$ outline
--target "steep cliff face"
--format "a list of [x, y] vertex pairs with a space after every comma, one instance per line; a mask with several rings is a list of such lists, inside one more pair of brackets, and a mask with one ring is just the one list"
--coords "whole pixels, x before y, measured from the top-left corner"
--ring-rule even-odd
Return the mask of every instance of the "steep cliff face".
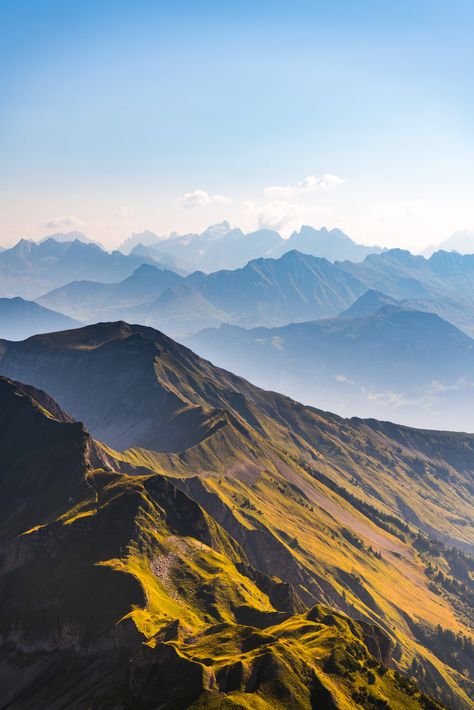
[[384, 707], [405, 708], [441, 708], [385, 665], [390, 662], [392, 644], [383, 630], [318, 605], [307, 612], [292, 586], [253, 568], [243, 548], [200, 505], [169, 478], [141, 468], [127, 474], [121, 471], [118, 455], [93, 441], [82, 425], [73, 421], [43, 392], [0, 377], [0, 437], [2, 525], [0, 555], [0, 680], [4, 707], [35, 707], [218, 708], [259, 707], [333, 708]]

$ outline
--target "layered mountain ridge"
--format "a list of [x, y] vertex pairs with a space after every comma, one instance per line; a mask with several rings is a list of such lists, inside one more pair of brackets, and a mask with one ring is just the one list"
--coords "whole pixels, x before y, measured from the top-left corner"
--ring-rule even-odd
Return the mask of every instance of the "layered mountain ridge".
[[[0, 429], [0, 450], [4, 464], [0, 479], [3, 507], [18, 515], [3, 520], [0, 535], [0, 624], [2, 703], [9, 707], [39, 706], [80, 708], [94, 706], [193, 708], [254, 707], [348, 708], [361, 703], [381, 703], [389, 696], [393, 707], [442, 708], [401, 676], [386, 667], [391, 655], [389, 639], [379, 628], [319, 605], [306, 612], [287, 586], [250, 567], [242, 549], [201, 508], [166, 477], [149, 472], [121, 473], [116, 459], [92, 441], [81, 425], [73, 421], [44, 393], [0, 377], [1, 416], [10, 423]], [[42, 490], [41, 505], [24, 506], [33, 483]], [[18, 435], [28, 431], [27, 441]]]
[[282, 327], [245, 329], [228, 325], [202, 331], [184, 341], [199, 353], [219, 365], [236, 371], [260, 385], [285, 393], [309, 404], [320, 406], [340, 414], [387, 418], [416, 426], [442, 428], [447, 421], [451, 429], [474, 431], [474, 420], [471, 415], [471, 402], [474, 383], [474, 342], [469, 336], [435, 314], [418, 310], [377, 292], [369, 291], [336, 318], [291, 324]]
[[[279, 661], [269, 660], [268, 689], [232, 700], [236, 703], [277, 702], [278, 692], [289, 683], [292, 689], [284, 702], [311, 708], [312, 681], [308, 681], [308, 668], [321, 668], [305, 646], [317, 630], [310, 625], [301, 637], [299, 628], [311, 619], [304, 610], [322, 604], [365, 623], [378, 625], [389, 639], [392, 667], [403, 673], [415, 673], [423, 689], [448, 705], [469, 709], [472, 684], [470, 669], [470, 594], [473, 536], [472, 523], [472, 467], [474, 438], [469, 435], [418, 430], [369, 420], [348, 420], [304, 406], [275, 393], [266, 392], [200, 358], [157, 331], [120, 322], [35, 337], [20, 343], [0, 342], [0, 373], [47, 390], [71, 416], [84, 422], [95, 438], [101, 440], [99, 471], [87, 475], [92, 495], [62, 519], [61, 525], [79, 525], [82, 537], [95, 533], [87, 526], [103, 519], [93, 491], [105, 505], [120, 505], [112, 517], [125, 531], [129, 496], [139, 502], [132, 519], [155, 529], [156, 500], [163, 509], [162, 486], [180, 496], [199, 506], [212, 538], [194, 531], [197, 547], [178, 526], [162, 533], [139, 532], [140, 542], [119, 543], [129, 551], [126, 561], [114, 546], [100, 560], [115, 574], [131, 574], [130, 589], [124, 596], [136, 628], [153, 644], [169, 622], [171, 638], [186, 638], [190, 629], [214, 622], [227, 624], [228, 652], [234, 659], [246, 647], [237, 624], [271, 628], [272, 639], [281, 638]], [[413, 706], [364, 670], [366, 681], [358, 681], [357, 663], [330, 660], [320, 679], [337, 707], [366, 707], [384, 697], [396, 708]], [[213, 673], [200, 667], [197, 694], [248, 690], [248, 654], [233, 684], [203, 684]], [[212, 632], [203, 632], [201, 651], [191, 654], [216, 674], [215, 644], [225, 643]], [[230, 580], [197, 595], [195, 584], [212, 570], [212, 580]], [[332, 633], [346, 637], [346, 622], [336, 615]], [[166, 665], [174, 652], [160, 649], [160, 662], [173, 674], [174, 664]], [[324, 614], [314, 612], [314, 622], [327, 640]], [[286, 656], [290, 636], [297, 656]], [[49, 523], [31, 535], [48, 535]], [[172, 642], [179, 654], [189, 658], [177, 641]], [[299, 619], [274, 616], [292, 611]], [[275, 588], [270, 581], [277, 571], [280, 580]], [[100, 522], [99, 530], [107, 531], [109, 523]], [[29, 530], [44, 522], [31, 520]], [[296, 681], [289, 668], [298, 668]], [[189, 524], [187, 511], [181, 524]], [[327, 669], [336, 668], [336, 678]]]

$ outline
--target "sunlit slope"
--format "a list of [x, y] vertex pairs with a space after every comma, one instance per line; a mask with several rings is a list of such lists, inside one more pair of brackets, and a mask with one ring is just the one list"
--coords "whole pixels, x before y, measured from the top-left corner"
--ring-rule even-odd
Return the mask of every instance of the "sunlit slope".
[[[392, 649], [386, 634], [375, 626], [353, 620], [327, 607], [316, 606], [306, 612], [291, 587], [252, 568], [243, 550], [205, 510], [163, 475], [121, 473], [110, 451], [106, 456], [80, 425], [73, 422], [45, 394], [1, 378], [0, 395], [3, 416], [10, 417], [15, 427], [0, 429], [0, 453], [5, 464], [0, 482], [1, 496], [17, 527], [1, 529], [0, 606], [2, 704], [12, 708], [30, 707], [237, 708], [355, 708], [435, 708], [442, 707], [419, 692], [414, 684], [387, 667]], [[42, 507], [29, 506], [28, 482], [51, 492], [50, 505], [45, 495]], [[22, 442], [18, 432], [33, 422], [38, 433]], [[51, 468], [44, 454], [52, 451]], [[64, 495], [53, 495], [57, 486]]]
[[[293, 586], [298, 601], [308, 607], [321, 602], [383, 627], [396, 648], [392, 663], [401, 670], [415, 672], [423, 687], [456, 707], [471, 707], [472, 683], [472, 646], [462, 640], [470, 636], [472, 604], [472, 558], [450, 549], [472, 550], [472, 477], [474, 436], [424, 431], [373, 421], [347, 420], [303, 406], [281, 395], [263, 391], [238, 377], [217, 368], [154, 330], [120, 323], [99, 325], [66, 333], [37, 337], [19, 344], [1, 343], [1, 370], [49, 390], [71, 414], [85, 421], [96, 436], [126, 451], [119, 456], [103, 446], [103, 453], [121, 460], [120, 467], [132, 474], [165, 473], [176, 486], [197, 502], [239, 544], [249, 563], [269, 577], [276, 575]], [[444, 540], [447, 547], [418, 533]]]
[[471, 549], [474, 541], [471, 501], [474, 454], [474, 436], [424, 431], [370, 421], [348, 420], [301, 405], [284, 396], [262, 390], [198, 357], [191, 351], [152, 329], [119, 322], [35, 337], [20, 343], [0, 342], [0, 372], [48, 390], [75, 419], [83, 421], [96, 438], [119, 450], [139, 447], [166, 454], [174, 470], [224, 471], [234, 464], [242, 471], [254, 472], [269, 464], [293, 470], [296, 458], [317, 471], [330, 475], [341, 485], [423, 526]]

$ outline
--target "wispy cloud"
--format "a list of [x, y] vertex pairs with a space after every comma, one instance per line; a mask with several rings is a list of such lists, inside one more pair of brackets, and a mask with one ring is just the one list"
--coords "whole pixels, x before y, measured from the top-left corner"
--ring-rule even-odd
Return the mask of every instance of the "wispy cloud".
[[332, 174], [326, 173], [319, 177], [311, 175], [295, 185], [277, 186], [271, 186], [264, 189], [263, 193], [264, 199], [289, 198], [298, 195], [321, 191], [331, 190], [345, 183], [345, 179]]
[[43, 226], [49, 229], [81, 229], [86, 227], [86, 223], [78, 217], [71, 215], [66, 216], [56, 217], [50, 219], [45, 222]]
[[191, 192], [186, 193], [179, 198], [179, 202], [184, 206], [188, 208], [199, 208], [206, 207], [213, 204], [218, 204], [223, 205], [231, 203], [231, 199], [221, 194], [216, 194], [212, 195], [205, 191], [201, 190], [196, 190]]
[[345, 375], [340, 374], [337, 374], [333, 375], [334, 379], [339, 383], [342, 383], [354, 385], [356, 384], [354, 380], [353, 380], [349, 377]]
[[376, 402], [397, 408], [401, 406], [408, 406], [421, 405], [424, 401], [421, 399], [407, 398], [404, 393], [400, 393], [391, 391], [386, 391], [384, 392], [367, 392], [367, 398], [369, 401]]

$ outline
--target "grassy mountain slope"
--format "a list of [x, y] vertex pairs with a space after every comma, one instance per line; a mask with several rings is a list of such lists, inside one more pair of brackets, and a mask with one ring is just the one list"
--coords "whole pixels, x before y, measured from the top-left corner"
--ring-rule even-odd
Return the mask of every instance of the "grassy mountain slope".
[[[130, 476], [120, 470], [120, 462], [91, 439], [81, 424], [74, 422], [43, 392], [0, 378], [0, 411], [8, 425], [0, 428], [0, 455], [5, 463], [0, 480], [2, 504], [11, 521], [0, 529], [0, 676], [3, 706], [11, 708], [34, 707], [227, 708], [355, 708], [436, 709], [442, 706], [418, 691], [413, 682], [386, 667], [392, 652], [387, 635], [376, 626], [350, 618], [320, 604], [306, 611], [289, 585], [256, 571], [249, 563], [243, 550], [205, 510], [165, 476], [136, 470]], [[42, 506], [28, 505], [32, 492], [26, 482], [43, 490]]]
[[[424, 688], [449, 704], [467, 709], [472, 688], [468, 641], [472, 605], [470, 559], [462, 550], [472, 551], [472, 469], [474, 436], [425, 431], [372, 421], [346, 420], [299, 404], [276, 393], [266, 392], [237, 377], [212, 365], [160, 333], [144, 327], [119, 323], [99, 325], [54, 335], [38, 336], [22, 343], [0, 343], [0, 371], [48, 390], [71, 415], [84, 421], [93, 434], [111, 446], [126, 450], [120, 455], [103, 447], [104, 455], [112, 456], [124, 472], [135, 473], [142, 468], [173, 477], [174, 485], [193, 499], [237, 542], [251, 566], [270, 577], [276, 574], [294, 589], [299, 602], [309, 606], [320, 602], [382, 627], [395, 647], [393, 662], [401, 672], [415, 669]], [[446, 631], [449, 642], [439, 642]]]

